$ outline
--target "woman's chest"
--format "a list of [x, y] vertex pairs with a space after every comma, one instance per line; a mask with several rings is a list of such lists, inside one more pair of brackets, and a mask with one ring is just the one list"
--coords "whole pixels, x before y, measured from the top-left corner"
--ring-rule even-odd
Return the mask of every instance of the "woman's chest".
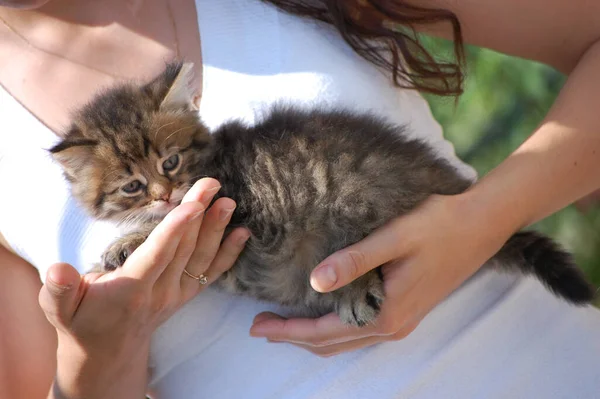
[[[147, 2], [134, 7], [126, 2], [79, 2], [71, 7], [57, 7], [35, 11], [12, 12], [9, 8], [0, 12], [0, 83], [34, 115], [55, 132], [60, 133], [69, 123], [70, 112], [91, 99], [100, 88], [119, 82], [151, 78], [161, 72], [167, 59], [181, 58], [201, 64], [198, 24], [193, 0], [168, 0]], [[197, 68], [200, 77], [201, 68]]]

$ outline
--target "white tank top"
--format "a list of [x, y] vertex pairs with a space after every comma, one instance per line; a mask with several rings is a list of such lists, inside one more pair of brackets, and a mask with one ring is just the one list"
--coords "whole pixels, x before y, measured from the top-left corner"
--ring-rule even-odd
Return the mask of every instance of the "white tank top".
[[[600, 314], [592, 308], [573, 308], [555, 299], [531, 279], [481, 272], [430, 313], [413, 334], [401, 341], [388, 343], [324, 360], [291, 345], [271, 344], [247, 335], [254, 315], [265, 310], [277, 310], [275, 306], [240, 297], [234, 297], [209, 289], [190, 302], [156, 332], [151, 351], [150, 388], [154, 397], [174, 399], [209, 398], [321, 398], [600, 398]], [[401, 124], [408, 124], [413, 134], [427, 141], [469, 177], [475, 177], [474, 170], [455, 158], [452, 146], [446, 142], [425, 101], [414, 91], [395, 89], [386, 76], [355, 54], [334, 31], [280, 12], [256, 0], [197, 0], [204, 66], [201, 116], [211, 128], [232, 117], [253, 121], [267, 105], [283, 99], [302, 104], [326, 104], [373, 111]], [[17, 253], [37, 267], [43, 280], [48, 266], [57, 261], [69, 262], [84, 273], [119, 232], [111, 224], [91, 221], [71, 198], [59, 166], [53, 163], [46, 151], [59, 139], [8, 93], [0, 88], [0, 179], [3, 193], [0, 209], [0, 231]]]

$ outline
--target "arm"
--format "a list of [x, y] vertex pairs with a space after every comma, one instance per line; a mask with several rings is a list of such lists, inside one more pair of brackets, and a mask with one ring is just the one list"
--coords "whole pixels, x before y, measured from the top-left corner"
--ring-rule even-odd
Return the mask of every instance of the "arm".
[[[536, 61], [549, 65], [568, 75], [574, 70], [584, 55], [599, 38], [598, 14], [600, 10], [600, 3], [583, 0], [566, 1], [562, 0], [531, 0], [527, 1], [511, 0], [494, 1], [490, 0], [411, 0], [414, 5], [429, 8], [442, 8], [453, 12], [460, 21], [465, 43], [487, 48], [506, 54]], [[420, 27], [421, 32], [452, 40], [452, 33], [448, 26], [440, 24]]]
[[[454, 12], [461, 22], [465, 42], [505, 53], [545, 63], [569, 75], [568, 80], [548, 115], [530, 138], [498, 167], [482, 179], [471, 192], [470, 196], [474, 203], [485, 204], [486, 213], [509, 231], [518, 229], [545, 217], [600, 187], [600, 123], [596, 116], [600, 106], [600, 80], [597, 73], [600, 69], [600, 3], [587, 1], [535, 0], [525, 2], [518, 0], [491, 1], [469, 0], [454, 1], [444, 0], [413, 1], [420, 6], [444, 8]], [[445, 26], [423, 27], [424, 32], [448, 38], [451, 32]]]
[[[19, 399], [68, 399], [59, 385], [66, 385], [72, 390], [75, 385], [83, 385], [92, 389], [83, 391], [91, 398], [96, 390], [97, 380], [104, 376], [111, 379], [101, 383], [118, 387], [114, 392], [116, 398], [142, 397], [145, 390], [145, 375], [146, 367], [144, 354], [148, 351], [147, 346], [142, 345], [141, 356], [122, 357], [122, 363], [128, 365], [127, 372], [117, 376], [119, 358], [115, 357], [102, 362], [95, 359], [91, 361], [81, 348], [68, 339], [63, 340], [62, 345], [58, 347], [56, 330], [48, 321], [38, 302], [38, 296], [42, 285], [39, 275], [31, 265], [0, 244], [0, 397]], [[66, 292], [57, 286], [50, 287], [48, 282], [45, 288], [51, 290], [59, 296]], [[63, 380], [65, 384], [53, 384], [56, 375]], [[79, 274], [72, 269], [70, 278], [79, 278]], [[78, 376], [78, 380], [72, 380], [73, 376]], [[137, 395], [131, 393], [137, 390]]]
[[[285, 319], [270, 313], [258, 315], [250, 333], [277, 341], [290, 341], [319, 355], [328, 356], [389, 340], [401, 339], [413, 331], [425, 315], [470, 276], [503, 245], [515, 231], [547, 216], [600, 187], [600, 120], [597, 116], [600, 107], [600, 3], [580, 0], [570, 2], [555, 0], [460, 0], [413, 0], [414, 5], [451, 10], [461, 21], [465, 42], [549, 64], [569, 75], [568, 81], [545, 119], [527, 141], [493, 171], [484, 177], [466, 193], [450, 197], [433, 196], [414, 212], [391, 222], [362, 241], [328, 257], [311, 274], [311, 284], [317, 291], [328, 292], [345, 285], [371, 269], [383, 264], [386, 287], [386, 297], [377, 325], [361, 329], [348, 329], [330, 315], [317, 320], [301, 319]], [[421, 31], [448, 38], [452, 37], [448, 26], [425, 26]], [[325, 278], [332, 272], [338, 277], [333, 282]]]
[[0, 245], [0, 397], [4, 398], [27, 399], [40, 399], [46, 397], [55, 374], [56, 350], [57, 345], [55, 329], [48, 323], [38, 303], [38, 294], [42, 285], [38, 273], [30, 264], [11, 252], [4, 246]]
[[[58, 346], [56, 330], [48, 321], [38, 302], [38, 297], [42, 285], [38, 273], [33, 266], [0, 244], [0, 397], [19, 399], [60, 399], [67, 398], [53, 382], [57, 373], [57, 359], [59, 367], [58, 374], [73, 376], [84, 370], [90, 370], [92, 380], [103, 375], [111, 376], [111, 366], [115, 366], [116, 359], [112, 359], [108, 362], [90, 362], [78, 346], [64, 339], [62, 347]], [[141, 394], [137, 397], [143, 397], [146, 368], [142, 358], [137, 360], [134, 356], [125, 359], [131, 367], [130, 371], [137, 371], [138, 376], [122, 375], [110, 381], [110, 385], [116, 385], [122, 380], [122, 396], [117, 391], [117, 397], [136, 397], [128, 394], [136, 385]], [[52, 290], [60, 296], [62, 290], [56, 286], [50, 287], [47, 283], [46, 288]], [[76, 272], [71, 277], [80, 277]], [[87, 384], [80, 380], [76, 383]]]
[[490, 216], [496, 221], [505, 220], [512, 230], [524, 227], [545, 217], [600, 187], [600, 123], [596, 115], [600, 107], [600, 80], [597, 73], [600, 69], [600, 42], [597, 42], [586, 52], [570, 75], [566, 84], [551, 110], [540, 126], [529, 139], [500, 165], [477, 184], [470, 194], [471, 199], [480, 204], [484, 204]]

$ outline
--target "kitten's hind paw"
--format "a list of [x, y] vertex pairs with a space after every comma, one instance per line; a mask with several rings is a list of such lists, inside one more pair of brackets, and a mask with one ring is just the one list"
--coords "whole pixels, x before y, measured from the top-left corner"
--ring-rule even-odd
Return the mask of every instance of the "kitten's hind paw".
[[338, 315], [345, 324], [362, 327], [374, 323], [380, 312], [380, 308], [385, 297], [384, 291], [383, 282], [377, 271], [373, 271], [355, 281], [346, 287], [342, 288], [344, 291], [338, 301], [336, 308]]

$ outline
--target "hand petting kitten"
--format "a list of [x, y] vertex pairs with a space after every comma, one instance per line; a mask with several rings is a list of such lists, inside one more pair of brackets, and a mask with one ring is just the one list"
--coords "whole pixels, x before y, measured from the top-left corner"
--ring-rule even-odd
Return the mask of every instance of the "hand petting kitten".
[[[73, 387], [82, 387], [104, 398], [114, 397], [115, 382], [114, 369], [124, 373], [147, 373], [150, 338], [155, 329], [207, 286], [183, 275], [183, 269], [209, 276], [207, 283], [211, 283], [234, 264], [249, 235], [244, 228], [234, 229], [223, 242], [223, 230], [231, 218], [219, 216], [236, 204], [231, 199], [221, 198], [208, 208], [215, 191], [210, 189], [220, 185], [213, 179], [204, 179], [197, 182], [188, 192], [180, 205], [171, 212], [152, 232], [145, 243], [136, 250], [119, 269], [107, 274], [92, 273], [82, 276], [69, 264], [55, 264], [49, 269], [45, 283], [40, 292], [40, 304], [50, 322], [58, 332], [58, 357], [61, 358], [54, 389], [67, 397], [85, 397]], [[134, 387], [129, 386], [124, 390], [133, 391], [129, 397], [144, 397], [146, 386]], [[146, 381], [145, 376], [132, 380]], [[131, 379], [124, 378], [125, 384]]]

